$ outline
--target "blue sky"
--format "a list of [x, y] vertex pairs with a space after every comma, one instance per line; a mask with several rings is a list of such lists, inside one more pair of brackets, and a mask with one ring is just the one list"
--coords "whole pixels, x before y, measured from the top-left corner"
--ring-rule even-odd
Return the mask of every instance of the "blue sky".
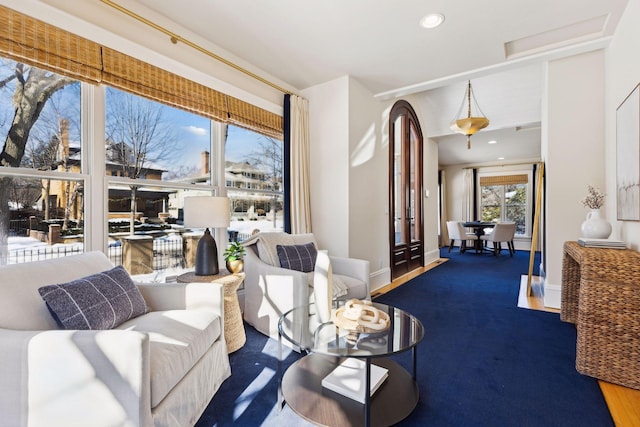
[[[210, 120], [173, 107], [164, 106], [164, 117], [176, 138], [174, 153], [169, 161], [157, 162], [159, 167], [169, 170], [175, 170], [182, 166], [201, 166], [201, 151], [210, 150]], [[78, 134], [80, 109], [79, 102], [79, 88], [76, 84], [74, 88], [66, 87], [57, 93], [48, 104], [57, 103], [61, 112], [52, 116], [47, 110], [49, 104], [42, 113], [40, 121], [44, 121], [46, 117], [68, 117], [72, 120], [70, 137], [72, 146], [77, 146], [79, 138]], [[232, 161], [239, 162], [246, 160], [246, 155], [252, 153], [257, 147], [262, 136], [247, 130], [229, 125], [226, 148], [226, 159]], [[13, 114], [13, 107], [11, 101], [11, 96], [13, 91], [12, 86], [0, 91], [0, 137], [4, 142]], [[11, 61], [5, 60], [2, 64], [2, 72], [5, 74], [11, 71]], [[36, 135], [35, 128], [32, 135]]]
[[[202, 151], [209, 150], [210, 128], [210, 120], [181, 110], [168, 107], [167, 112], [168, 118], [177, 125], [177, 141], [178, 150], [181, 154], [178, 160], [179, 164], [200, 164], [200, 158]], [[251, 153], [258, 148], [258, 143], [263, 137], [259, 134], [229, 124], [225, 154], [226, 160], [237, 162], [246, 161], [246, 155]]]

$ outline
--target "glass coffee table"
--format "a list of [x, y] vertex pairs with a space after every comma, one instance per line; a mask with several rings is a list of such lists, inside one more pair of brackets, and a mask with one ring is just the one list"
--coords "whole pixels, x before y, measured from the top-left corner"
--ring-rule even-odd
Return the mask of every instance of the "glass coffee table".
[[[417, 345], [425, 335], [423, 325], [416, 317], [398, 308], [373, 302], [373, 306], [389, 315], [390, 327], [384, 331], [372, 333], [358, 333], [345, 330], [332, 322], [318, 323], [314, 305], [295, 308], [282, 315], [279, 322], [279, 408], [286, 402], [292, 410], [306, 420], [319, 425], [344, 426], [386, 426], [398, 423], [412, 412], [418, 402], [419, 392], [416, 380], [417, 358]], [[347, 381], [363, 381], [360, 396], [350, 398], [323, 385], [323, 380], [341, 365], [351, 370]], [[283, 375], [281, 374], [282, 348], [282, 338], [297, 347], [304, 356], [292, 364]], [[391, 355], [412, 350], [412, 372], [410, 373], [396, 362], [390, 359]], [[370, 389], [372, 380], [377, 385], [378, 374], [386, 369], [388, 375], [373, 394], [363, 392]], [[293, 324], [292, 319], [304, 318], [303, 324]], [[303, 317], [294, 312], [301, 310], [309, 314]]]

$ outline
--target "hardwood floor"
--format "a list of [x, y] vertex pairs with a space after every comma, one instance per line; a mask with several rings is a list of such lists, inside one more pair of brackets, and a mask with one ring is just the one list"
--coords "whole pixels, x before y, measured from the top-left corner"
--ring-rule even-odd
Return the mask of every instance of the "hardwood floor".
[[[600, 387], [613, 419], [615, 423], [616, 427], [640, 427], [640, 390], [636, 390], [609, 383], [603, 381], [599, 381]], [[558, 309], [544, 307], [542, 281], [537, 277], [533, 277], [532, 282], [532, 295], [528, 296], [526, 290], [527, 280], [527, 276], [522, 276], [518, 301], [517, 306], [522, 308], [540, 310], [559, 313]], [[398, 287], [425, 272], [447, 261], [448, 260], [442, 258], [424, 267], [415, 270], [395, 280], [391, 283], [379, 289], [372, 293], [373, 298]]]

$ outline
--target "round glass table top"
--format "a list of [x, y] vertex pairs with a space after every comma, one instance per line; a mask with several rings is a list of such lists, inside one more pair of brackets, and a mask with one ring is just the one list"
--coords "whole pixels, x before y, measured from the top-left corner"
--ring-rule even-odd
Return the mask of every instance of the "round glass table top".
[[314, 304], [294, 308], [280, 317], [278, 328], [282, 337], [304, 351], [342, 357], [380, 357], [405, 351], [417, 345], [422, 339], [424, 335], [424, 329], [422, 323], [414, 316], [398, 308], [374, 302], [373, 306], [389, 315], [390, 325], [388, 329], [373, 333], [356, 332], [344, 329], [333, 322], [333, 315], [331, 321], [324, 323], [320, 323], [315, 313], [315, 308]]

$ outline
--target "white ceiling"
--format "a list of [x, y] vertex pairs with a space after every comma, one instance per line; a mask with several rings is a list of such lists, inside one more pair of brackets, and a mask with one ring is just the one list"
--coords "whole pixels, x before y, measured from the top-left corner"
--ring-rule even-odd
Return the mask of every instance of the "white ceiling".
[[[185, 28], [254, 65], [272, 76], [301, 90], [346, 75], [354, 77], [381, 100], [416, 94], [415, 108], [424, 115], [423, 133], [439, 142], [440, 164], [472, 163], [494, 161], [498, 156], [508, 160], [540, 157], [540, 128], [530, 126], [541, 121], [542, 61], [604, 47], [620, 19], [628, 0], [401, 0], [326, 0], [319, 2], [292, 0], [259, 1], [253, 0], [117, 0], [118, 4], [134, 6], [139, 11], [147, 7], [150, 19], [159, 15], [175, 23], [176, 34]], [[478, 103], [491, 122], [489, 127], [473, 136], [471, 150], [466, 150], [466, 138], [462, 135], [451, 136], [448, 127], [462, 100], [467, 79], [471, 79]], [[445, 14], [445, 23], [437, 29], [427, 30], [419, 27], [419, 20], [430, 11]], [[488, 147], [487, 139], [498, 139], [497, 144]], [[515, 131], [516, 126], [530, 127], [528, 131]], [[55, 5], [57, 0], [44, 0]]]

